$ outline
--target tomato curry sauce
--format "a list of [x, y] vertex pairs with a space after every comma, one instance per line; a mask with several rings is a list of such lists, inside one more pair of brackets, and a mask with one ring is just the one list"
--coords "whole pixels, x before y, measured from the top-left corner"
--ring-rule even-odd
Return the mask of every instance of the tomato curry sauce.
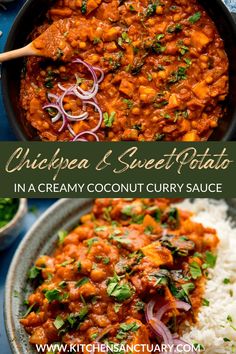
[[[55, 61], [36, 57], [28, 58], [21, 83], [20, 103], [23, 108], [27, 121], [37, 132], [42, 140], [57, 141], [71, 141], [75, 135], [79, 134], [83, 140], [95, 140], [94, 136], [85, 132], [93, 131], [98, 121], [98, 111], [92, 106], [88, 107], [89, 117], [81, 120], [70, 120], [69, 125], [65, 124], [61, 128], [61, 121], [52, 122], [58, 111], [42, 108], [53, 100], [49, 94], [61, 95], [60, 84], [66, 87], [75, 84], [88, 91], [91, 87], [91, 76], [84, 66], [72, 62], [78, 57], [93, 66], [101, 68], [105, 76], [99, 87], [96, 100], [103, 114], [103, 119], [96, 133], [96, 141], [203, 141], [207, 140], [223, 114], [223, 102], [228, 94], [228, 59], [221, 39], [213, 22], [196, 0], [142, 0], [138, 1], [106, 0], [57, 0], [48, 11], [44, 24], [34, 30], [32, 38], [39, 36], [53, 23], [64, 37], [58, 42], [52, 31], [51, 44], [45, 44], [43, 38], [35, 42], [36, 47], [45, 49], [45, 55], [52, 56]], [[72, 116], [78, 115], [82, 108], [80, 99], [70, 94], [65, 96], [62, 103], [66, 112]]]
[[[208, 268], [213, 267], [216, 261], [215, 251], [219, 241], [215, 230], [192, 221], [190, 212], [181, 210], [167, 199], [97, 199], [94, 203], [91, 213], [81, 217], [80, 224], [75, 229], [68, 233], [60, 230], [58, 242], [52, 255], [41, 255], [29, 272], [29, 278], [36, 290], [27, 298], [28, 311], [20, 321], [30, 335], [30, 344], [48, 344], [57, 342], [66, 344], [111, 343], [156, 343], [162, 339], [153, 333], [147, 307], [153, 302], [154, 310], [157, 314], [160, 309], [166, 308], [162, 315], [162, 324], [168, 332], [181, 334], [184, 321], [196, 322], [199, 309], [205, 300], [203, 299], [205, 282]], [[146, 318], [144, 313], [146, 308]]]

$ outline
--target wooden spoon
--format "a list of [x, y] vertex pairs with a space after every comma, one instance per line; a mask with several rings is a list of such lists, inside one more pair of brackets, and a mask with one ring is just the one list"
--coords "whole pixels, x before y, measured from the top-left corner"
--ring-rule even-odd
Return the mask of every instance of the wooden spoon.
[[65, 60], [71, 53], [71, 47], [68, 42], [66, 37], [71, 27], [75, 25], [75, 21], [71, 19], [64, 19], [55, 22], [50, 26], [38, 37], [26, 46], [19, 49], [14, 50], [0, 54], [0, 63], [10, 60], [26, 56], [39, 56], [46, 57], [50, 58], [54, 60], [59, 59]]

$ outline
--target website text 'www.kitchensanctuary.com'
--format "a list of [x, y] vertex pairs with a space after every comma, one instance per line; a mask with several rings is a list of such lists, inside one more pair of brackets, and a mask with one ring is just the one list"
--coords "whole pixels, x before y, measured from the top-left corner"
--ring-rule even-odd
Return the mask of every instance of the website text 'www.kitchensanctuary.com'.
[[63, 344], [59, 343], [49, 344], [36, 344], [36, 349], [38, 353], [58, 353], [56, 352], [65, 353], [86, 353], [90, 354], [99, 353], [127, 354], [134, 353], [187, 353], [200, 352], [203, 350], [203, 346], [197, 343], [193, 345], [184, 342], [178, 341], [178, 343], [168, 344], [138, 344], [130, 345], [117, 343], [107, 344], [98, 343], [92, 344]]

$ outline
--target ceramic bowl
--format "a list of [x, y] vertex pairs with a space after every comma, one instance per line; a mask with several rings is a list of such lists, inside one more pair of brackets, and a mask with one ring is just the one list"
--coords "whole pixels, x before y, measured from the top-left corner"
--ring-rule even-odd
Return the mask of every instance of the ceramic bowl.
[[19, 235], [22, 229], [23, 225], [23, 220], [25, 215], [27, 211], [27, 199], [23, 198], [22, 198], [20, 199], [19, 200], [19, 204], [18, 209], [12, 220], [6, 225], [4, 227], [0, 228], [0, 251], [2, 251], [11, 245]]
[[7, 333], [13, 354], [34, 354], [38, 352], [28, 343], [28, 337], [22, 325], [18, 321], [25, 309], [22, 304], [32, 289], [28, 286], [27, 277], [28, 271], [40, 254], [47, 254], [52, 252], [53, 248], [56, 244], [58, 238], [57, 234], [59, 230], [70, 230], [78, 224], [80, 217], [91, 209], [92, 203], [92, 199], [61, 199], [51, 207], [39, 218], [26, 235], [19, 246], [15, 254], [8, 273], [5, 291], [5, 321]]
[[[22, 305], [28, 294], [33, 290], [27, 281], [27, 277], [28, 271], [40, 254], [50, 254], [56, 244], [58, 238], [57, 234], [59, 230], [70, 230], [77, 225], [81, 216], [91, 210], [92, 203], [92, 199], [61, 199], [46, 211], [37, 221], [26, 235], [20, 245], [14, 257], [9, 270], [6, 284], [5, 295], [5, 324], [9, 340], [13, 354], [37, 354], [36, 350], [28, 343], [28, 336], [23, 327], [20, 325], [19, 320], [25, 310]], [[226, 200], [230, 207], [230, 216], [236, 220], [236, 199]]]

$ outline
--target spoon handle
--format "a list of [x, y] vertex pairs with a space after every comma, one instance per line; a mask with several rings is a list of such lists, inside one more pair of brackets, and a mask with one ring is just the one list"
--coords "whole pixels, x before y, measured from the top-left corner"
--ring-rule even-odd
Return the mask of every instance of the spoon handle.
[[37, 55], [37, 51], [33, 48], [32, 43], [31, 43], [26, 46], [19, 49], [14, 50], [0, 54], [0, 63], [14, 59], [22, 57], [27, 56]]

